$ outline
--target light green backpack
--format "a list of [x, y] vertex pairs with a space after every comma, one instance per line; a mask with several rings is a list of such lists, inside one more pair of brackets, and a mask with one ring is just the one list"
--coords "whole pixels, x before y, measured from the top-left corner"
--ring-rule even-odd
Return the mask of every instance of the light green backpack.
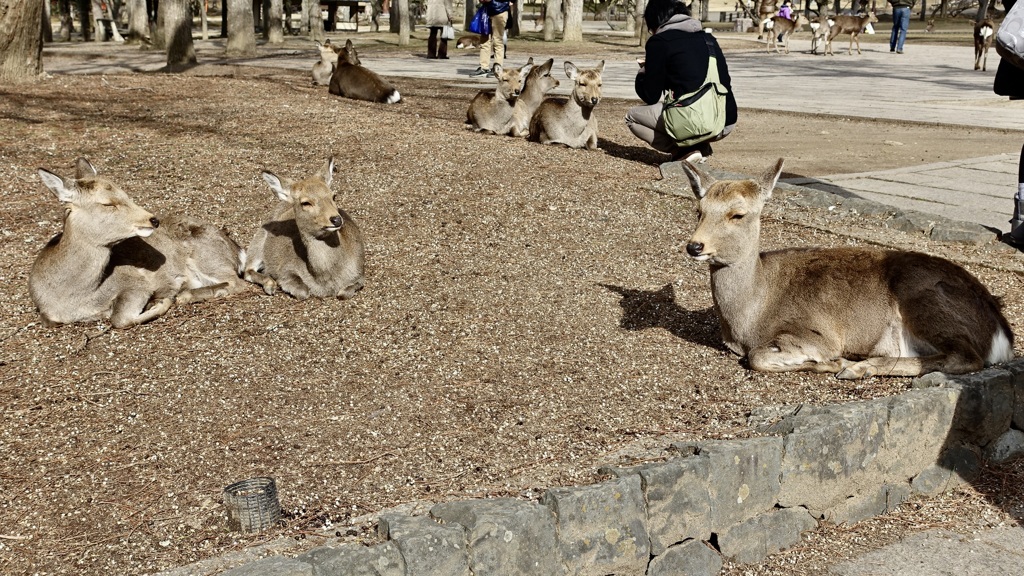
[[665, 96], [662, 118], [666, 133], [675, 140], [678, 147], [688, 147], [717, 137], [725, 129], [726, 113], [726, 97], [728, 90], [720, 81], [714, 49], [710, 39], [704, 36], [709, 50], [709, 62], [707, 75], [703, 84], [698, 90], [672, 99], [670, 93]]

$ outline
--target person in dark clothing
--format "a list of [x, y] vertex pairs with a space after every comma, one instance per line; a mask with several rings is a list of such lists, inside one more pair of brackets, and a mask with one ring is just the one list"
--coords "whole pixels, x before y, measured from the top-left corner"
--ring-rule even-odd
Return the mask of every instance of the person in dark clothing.
[[[1007, 96], [1012, 100], [1024, 99], [1024, 69], [1019, 68], [1006, 59], [1001, 58], [994, 81], [993, 90], [998, 95]], [[1010, 236], [1011, 242], [1019, 246], [1024, 246], [1024, 203], [1024, 147], [1022, 147], [1018, 171], [1018, 186], [1014, 198], [1014, 207], [1013, 216], [1010, 221], [1011, 227]], [[1009, 12], [1017, 0], [1003, 0], [1003, 5], [1007, 13]]]
[[[631, 108], [625, 119], [627, 126], [634, 135], [648, 143], [657, 150], [671, 154], [674, 160], [684, 158], [697, 163], [712, 153], [710, 142], [722, 139], [732, 131], [737, 121], [738, 113], [725, 58], [716, 40], [703, 31], [699, 21], [691, 17], [687, 6], [675, 0], [649, 0], [644, 13], [644, 20], [652, 35], [645, 45], [645, 58], [638, 61], [641, 68], [635, 79], [636, 94], [647, 104]], [[720, 81], [729, 90], [726, 99], [726, 126], [722, 133], [706, 141], [693, 146], [680, 147], [674, 139], [666, 133], [662, 117], [663, 102], [666, 91], [670, 93], [672, 98], [695, 91], [701, 87], [707, 75], [709, 62], [709, 44], [705, 38], [709, 40], [716, 59]]]

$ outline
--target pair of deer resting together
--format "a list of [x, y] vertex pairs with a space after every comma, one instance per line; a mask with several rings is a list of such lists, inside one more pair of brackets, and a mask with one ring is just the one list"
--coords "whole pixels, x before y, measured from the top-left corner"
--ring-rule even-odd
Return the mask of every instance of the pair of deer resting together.
[[[976, 277], [948, 260], [920, 253], [863, 248], [798, 248], [759, 252], [760, 215], [783, 169], [782, 159], [756, 179], [718, 181], [688, 162], [681, 163], [698, 202], [698, 223], [685, 249], [692, 258], [709, 263], [712, 293], [725, 345], [759, 371], [823, 371], [848, 379], [880, 375], [911, 376], [933, 371], [964, 373], [1013, 359], [1013, 334], [997, 300]], [[272, 294], [279, 288], [295, 297], [350, 297], [363, 286], [363, 239], [358, 227], [344, 211], [338, 209], [330, 190], [334, 159], [329, 159], [318, 173], [294, 183], [264, 171], [263, 177], [280, 201], [244, 252], [219, 228], [189, 219], [169, 218], [163, 222], [133, 202], [118, 185], [99, 175], [87, 160], [79, 158], [76, 177], [65, 179], [45, 169], [38, 170], [44, 184], [66, 206], [63, 232], [54, 237], [37, 257], [29, 277], [30, 294], [46, 325], [109, 319], [115, 327], [127, 327], [160, 317], [174, 304], [228, 295], [241, 290], [240, 275]]]
[[573, 148], [598, 149], [598, 124], [594, 109], [601, 99], [603, 60], [595, 68], [582, 69], [567, 60], [564, 64], [564, 72], [575, 83], [569, 98], [544, 97], [548, 92], [559, 85], [559, 81], [550, 75], [553, 58], [535, 67], [532, 56], [523, 67], [508, 68], [495, 64], [493, 71], [498, 84], [494, 90], [482, 90], [473, 98], [467, 111], [466, 128], [481, 132], [522, 137], [544, 144], [559, 144]]

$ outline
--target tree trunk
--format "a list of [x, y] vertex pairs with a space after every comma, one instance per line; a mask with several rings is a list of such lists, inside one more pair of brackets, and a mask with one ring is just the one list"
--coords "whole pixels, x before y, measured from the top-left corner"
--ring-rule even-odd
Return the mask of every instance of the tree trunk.
[[522, 11], [520, 7], [521, 0], [517, 2], [510, 2], [510, 15], [506, 30], [508, 38], [514, 38], [520, 36], [522, 17]]
[[255, 56], [256, 52], [254, 21], [252, 10], [252, 2], [248, 0], [228, 0], [229, 9], [231, 16], [228, 27], [228, 37], [225, 55], [233, 57], [250, 57]]
[[49, 0], [44, 0], [43, 4], [44, 10], [42, 20], [43, 25], [42, 28], [42, 38], [43, 42], [53, 42], [53, 33], [51, 19], [52, 21], [51, 8], [51, 4]]
[[209, 40], [209, 31], [208, 12], [209, 8], [208, 4], [208, 0], [201, 0], [200, 5], [201, 34], [201, 38], [204, 40]]
[[284, 42], [283, 9], [283, 0], [270, 0], [269, 7], [264, 24], [264, 37], [272, 44], [280, 44]]
[[42, 34], [43, 0], [0, 0], [0, 85], [23, 83], [37, 81], [42, 72]]
[[399, 12], [399, 36], [398, 45], [403, 46], [408, 46], [410, 43], [411, 24], [410, 19], [407, 15], [411, 15], [409, 0], [398, 0]]
[[582, 42], [583, 38], [582, 31], [583, 9], [583, 0], [566, 0], [566, 13], [562, 41], [565, 42]]
[[253, 15], [254, 27], [262, 29], [263, 25], [263, 0], [252, 0], [251, 8]]
[[159, 14], [158, 19], [162, 19], [162, 24], [167, 51], [167, 69], [171, 71], [179, 71], [197, 62], [192, 36], [192, 14], [189, 0], [160, 0], [158, 10]]
[[318, 0], [310, 0], [307, 5], [308, 13], [309, 38], [314, 41], [323, 42], [326, 38], [323, 19], [321, 12], [320, 5]]
[[987, 12], [989, 5], [989, 0], [980, 0], [977, 14], [974, 22], [980, 22], [987, 17]]
[[468, 0], [464, 1], [464, 17], [464, 26], [463, 30], [468, 33], [469, 32], [468, 28], [475, 14], [476, 9], [474, 5], [475, 3]]
[[69, 41], [74, 30], [70, 6], [70, 0], [59, 0], [58, 3], [59, 15], [61, 23], [60, 36], [60, 41]]
[[557, 16], [561, 10], [561, 0], [546, 0], [545, 9], [543, 29], [544, 41], [555, 41], [557, 32]]
[[128, 25], [126, 42], [132, 44], [136, 44], [144, 42], [149, 37], [149, 26], [148, 17], [145, 0], [129, 0], [127, 5]]
[[87, 42], [93, 38], [92, 15], [91, 0], [76, 0], [76, 6], [78, 10], [80, 24], [80, 28], [83, 40]]
[[402, 9], [398, 0], [392, 0], [389, 9], [389, 33], [400, 33], [400, 19], [405, 13]]
[[227, 38], [228, 34], [228, 25], [229, 15], [228, 11], [229, 7], [228, 4], [228, 0], [221, 0], [221, 25], [220, 38]]

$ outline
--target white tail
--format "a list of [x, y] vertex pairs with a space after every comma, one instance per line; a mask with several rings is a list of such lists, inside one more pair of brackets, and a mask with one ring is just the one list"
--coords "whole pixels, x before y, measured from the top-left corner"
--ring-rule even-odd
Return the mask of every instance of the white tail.
[[269, 218], [255, 234], [247, 252], [244, 274], [245, 279], [261, 286], [267, 294], [274, 294], [278, 288], [299, 300], [311, 297], [335, 297], [346, 299], [355, 295], [364, 285], [364, 245], [361, 231], [348, 214], [338, 208], [330, 189], [335, 161], [329, 157], [319, 172], [300, 181], [283, 180], [271, 172], [263, 171], [263, 177], [280, 201]]
[[351, 40], [347, 40], [344, 48], [336, 48], [338, 56], [336, 65], [329, 84], [329, 93], [352, 99], [391, 104], [401, 101], [401, 97], [398, 91], [389, 83], [372, 71], [362, 66]]
[[522, 68], [507, 68], [495, 63], [493, 70], [497, 83], [495, 90], [482, 90], [473, 98], [467, 111], [466, 128], [482, 132], [497, 134], [507, 134], [512, 125], [514, 104], [520, 95], [525, 79], [533, 67], [533, 61], [532, 56]]
[[760, 215], [783, 169], [781, 159], [756, 180], [717, 181], [686, 161], [682, 164], [698, 202], [698, 224], [686, 248], [690, 257], [710, 263], [712, 289], [725, 344], [734, 352], [747, 358], [752, 369], [763, 371], [803, 371], [829, 372], [848, 379], [878, 375], [913, 376], [932, 371], [964, 373], [1013, 359], [1013, 335], [996, 298], [970, 273], [950, 261], [921, 253], [863, 248], [809, 248], [759, 252]]
[[827, 37], [829, 36], [833, 22], [830, 17], [823, 17], [825, 18], [812, 21], [809, 23], [812, 33], [811, 54], [816, 54], [818, 47], [824, 43], [825, 47], [823, 53], [831, 53], [831, 48], [827, 41]]
[[870, 12], [864, 16], [841, 15], [832, 17], [830, 23], [830, 33], [826, 40], [826, 45], [825, 50], [827, 54], [832, 54], [832, 42], [834, 38], [841, 34], [850, 34], [850, 45], [848, 48], [848, 54], [852, 55], [852, 48], [855, 41], [857, 45], [858, 54], [862, 54], [859, 44], [859, 33], [869, 24], [878, 22], [877, 16], [874, 12]]
[[550, 59], [542, 64], [531, 69], [525, 80], [523, 89], [514, 104], [511, 125], [509, 134], [514, 137], [526, 137], [529, 133], [529, 123], [533, 115], [549, 91], [559, 86], [559, 81], [550, 74], [554, 59]]
[[597, 117], [593, 110], [601, 99], [602, 79], [604, 64], [603, 59], [596, 68], [580, 69], [567, 60], [564, 65], [566, 74], [575, 84], [569, 99], [546, 98], [537, 109], [530, 121], [529, 140], [546, 144], [560, 144], [573, 148], [598, 149], [598, 130]]
[[987, 54], [993, 41], [995, 25], [991, 19], [986, 19], [974, 24], [974, 35], [975, 57], [974, 70], [982, 69], [985, 72], [987, 64]]
[[132, 201], [118, 185], [99, 175], [86, 158], [79, 158], [75, 178], [63, 178], [45, 169], [38, 171], [44, 185], [66, 206], [63, 232], [54, 237], [39, 254], [30, 272], [29, 292], [45, 324], [50, 325], [109, 319], [116, 328], [123, 328], [149, 321], [166, 313], [174, 302], [199, 301], [240, 291], [244, 285], [238, 276], [241, 256], [240, 249], [223, 230], [189, 219], [170, 217], [162, 222]]
[[766, 30], [772, 31], [768, 36], [768, 40], [766, 44], [769, 53], [774, 45], [776, 53], [780, 52], [778, 45], [778, 38], [780, 35], [785, 46], [785, 53], [789, 54], [789, 38], [793, 33], [801, 31], [803, 26], [809, 24], [808, 20], [804, 15], [800, 14], [793, 20], [779, 16], [772, 17], [772, 26], [766, 26]]
[[338, 59], [338, 53], [328, 38], [323, 44], [315, 42], [321, 58], [313, 65], [312, 72], [313, 83], [317, 85], [329, 85], [336, 64]]

